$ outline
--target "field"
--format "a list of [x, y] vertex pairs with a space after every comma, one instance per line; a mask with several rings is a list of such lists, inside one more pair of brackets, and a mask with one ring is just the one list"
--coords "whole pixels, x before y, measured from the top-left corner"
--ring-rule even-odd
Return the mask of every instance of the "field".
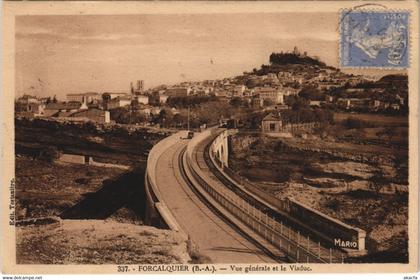
[[334, 121], [339, 122], [349, 118], [353, 118], [372, 123], [379, 126], [408, 126], [408, 117], [406, 116], [389, 116], [385, 115], [377, 114], [347, 113], [342, 112], [338, 113], [334, 113]]
[[154, 144], [169, 135], [170, 131], [156, 131], [152, 129], [138, 128], [129, 128], [120, 125], [110, 126], [101, 126], [88, 123], [84, 124], [70, 123], [61, 123], [53, 121], [38, 119], [29, 120], [25, 119], [15, 120], [15, 139], [16, 153], [23, 154], [35, 157], [46, 148], [55, 148], [64, 153], [93, 156], [99, 161], [134, 166], [146, 160], [148, 152]]
[[[72, 165], [49, 162], [20, 155], [16, 159], [16, 180], [17, 220], [21, 220], [66, 215], [73, 209], [71, 218], [77, 218], [81, 215], [82, 207], [90, 208], [84, 212], [84, 218], [109, 218], [116, 210], [112, 211], [119, 206], [131, 206], [129, 199], [131, 195], [136, 195], [141, 201], [141, 185], [129, 184], [119, 187], [119, 181], [130, 175], [142, 182], [142, 171], [126, 173], [122, 169], [102, 168], [76, 164]], [[141, 223], [143, 209], [137, 209], [132, 207], [130, 211], [124, 211], [128, 220], [133, 220], [133, 216], [137, 216], [136, 223]]]

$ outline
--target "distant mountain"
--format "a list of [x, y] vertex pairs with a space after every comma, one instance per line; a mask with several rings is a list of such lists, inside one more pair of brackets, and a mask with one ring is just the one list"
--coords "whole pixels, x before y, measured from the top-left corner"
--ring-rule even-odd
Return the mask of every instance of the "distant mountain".
[[387, 92], [395, 94], [399, 94], [405, 96], [409, 95], [408, 94], [408, 76], [403, 74], [390, 74], [392, 75], [388, 75], [384, 76], [375, 83], [377, 87], [384, 88]]
[[388, 85], [392, 84], [397, 85], [407, 85], [408, 83], [408, 76], [403, 74], [390, 74], [392, 75], [388, 75], [384, 76], [377, 81], [376, 83], [379, 85]]

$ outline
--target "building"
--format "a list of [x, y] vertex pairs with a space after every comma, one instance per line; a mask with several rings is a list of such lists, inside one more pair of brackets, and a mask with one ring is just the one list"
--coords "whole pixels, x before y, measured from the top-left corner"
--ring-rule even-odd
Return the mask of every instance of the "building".
[[69, 102], [70, 102], [91, 103], [100, 101], [102, 98], [102, 96], [98, 93], [92, 92], [90, 92], [86, 93], [66, 94], [66, 101]]
[[38, 103], [33, 103], [29, 104], [29, 112], [33, 113], [34, 117], [39, 116], [43, 116], [45, 112], [44, 112], [46, 105], [44, 104]]
[[138, 95], [134, 97], [136, 99], [139, 104], [143, 104], [145, 105], [149, 104], [149, 96], [145, 95]]
[[405, 103], [405, 99], [399, 95], [397, 93], [396, 98], [399, 102], [400, 105], [404, 105]]
[[363, 88], [346, 88], [344, 92], [348, 94], [359, 94], [364, 92], [366, 90]]
[[42, 116], [44, 115], [44, 111], [46, 104], [45, 104], [38, 102], [33, 102], [25, 104], [21, 103], [17, 103], [16, 106], [15, 110], [17, 115], [22, 116], [33, 117]]
[[23, 95], [23, 96], [17, 99], [17, 103], [20, 104], [24, 104], [26, 105], [30, 103], [39, 103], [39, 101], [37, 97], [35, 96], [27, 95]]
[[278, 114], [271, 113], [269, 114], [263, 118], [261, 125], [262, 132], [265, 133], [278, 133], [282, 131], [282, 120], [279, 112]]
[[279, 84], [279, 80], [276, 75], [277, 74], [269, 73], [268, 73], [266, 78], [263, 81], [264, 84], [267, 84], [272, 86], [277, 85]]
[[226, 90], [220, 89], [218, 89], [214, 91], [215, 96], [220, 97], [227, 97], [227, 95], [228, 95]]
[[325, 95], [325, 101], [329, 103], [333, 102], [334, 98], [334, 97], [329, 95]]
[[371, 100], [368, 98], [339, 98], [338, 100], [337, 98], [337, 103], [341, 108], [350, 109], [369, 109]]
[[165, 104], [167, 101], [169, 97], [168, 95], [163, 94], [159, 94], [159, 103], [161, 104]]
[[27, 95], [23, 95], [23, 96], [17, 99], [15, 105], [15, 110], [17, 113], [24, 112], [30, 113], [25, 115], [29, 116], [34, 116], [41, 115], [43, 114], [43, 110], [45, 107], [45, 105], [41, 103], [39, 99], [35, 96]]
[[81, 110], [73, 113], [68, 116], [70, 118], [74, 120], [89, 121], [91, 121], [101, 123], [109, 123], [110, 121], [110, 112], [108, 111], [98, 109], [94, 108], [90, 108], [92, 109]]
[[263, 100], [261, 98], [257, 97], [253, 97], [252, 99], [251, 97], [251, 103], [250, 101], [251, 107], [251, 108], [255, 110], [259, 109], [263, 107]]
[[309, 106], [314, 107], [321, 107], [322, 101], [320, 100], [309, 100]]
[[39, 98], [40, 103], [45, 104], [49, 103], [50, 101], [51, 103], [51, 98], [49, 97], [41, 97], [43, 98]]
[[374, 111], [376, 111], [382, 108], [383, 107], [383, 103], [379, 100], [371, 100], [369, 104], [370, 109]]
[[247, 83], [248, 88], [254, 88], [260, 85], [262, 85], [263, 81], [263, 78], [261, 76], [251, 75], [247, 78]]
[[142, 80], [137, 80], [135, 89], [133, 86], [133, 84], [131, 81], [130, 86], [130, 91], [132, 95], [140, 95], [144, 93], [144, 81]]
[[119, 97], [130, 97], [130, 95], [126, 93], [114, 93], [106, 92], [102, 94], [102, 99], [105, 101], [113, 99]]
[[235, 97], [243, 97], [245, 90], [246, 90], [246, 86], [244, 85], [237, 85], [232, 88], [234, 98]]
[[317, 87], [320, 90], [329, 90], [333, 88], [338, 88], [342, 86], [342, 83], [334, 81], [319, 81]]
[[82, 104], [78, 102], [57, 102], [55, 103], [50, 103], [45, 105], [44, 112], [44, 116], [48, 117], [51, 116], [57, 116], [61, 112], [66, 112], [71, 113], [76, 112], [81, 108]]
[[282, 87], [281, 90], [282, 91], [284, 96], [297, 95], [299, 93], [299, 89], [297, 89], [290, 87]]
[[400, 104], [396, 103], [394, 103], [389, 106], [394, 110], [400, 110], [401, 106], [400, 108]]
[[131, 104], [131, 98], [126, 96], [120, 96], [122, 97], [117, 97], [107, 101], [104, 103], [104, 107], [108, 110], [114, 109], [115, 108], [124, 107]]
[[268, 100], [275, 104], [283, 104], [284, 102], [284, 95], [282, 91], [281, 90], [269, 87], [259, 87], [254, 90], [254, 94], [258, 95], [260, 99], [264, 100], [264, 101]]
[[165, 94], [165, 95], [172, 96], [188, 96], [191, 92], [191, 88], [189, 87], [174, 87], [166, 89]]
[[155, 107], [147, 105], [142, 105], [138, 110], [138, 111], [147, 116], [154, 115], [158, 115], [161, 111], [162, 109], [159, 107]]

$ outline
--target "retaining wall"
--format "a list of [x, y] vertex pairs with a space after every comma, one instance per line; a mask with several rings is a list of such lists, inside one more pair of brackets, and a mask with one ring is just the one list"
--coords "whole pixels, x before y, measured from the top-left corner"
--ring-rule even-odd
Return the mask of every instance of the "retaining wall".
[[[342, 252], [329, 249], [322, 247], [319, 242], [312, 240], [307, 236], [301, 234], [275, 218], [269, 216], [241, 197], [221, 184], [212, 184], [212, 179], [206, 173], [211, 172], [204, 158], [208, 152], [206, 148], [204, 148], [205, 144], [201, 143], [209, 138], [214, 137], [210, 131], [206, 131], [193, 138], [189, 144], [185, 156], [185, 164], [194, 180], [198, 182], [199, 186], [216, 202], [214, 208], [222, 207], [248, 227], [245, 232], [250, 230], [260, 236], [275, 248], [281, 249], [291, 261], [303, 263], [312, 262], [329, 263], [343, 262], [344, 256]], [[221, 132], [228, 136], [228, 132]]]
[[[256, 185], [241, 177], [232, 170], [223, 162], [223, 158], [217, 156], [217, 152], [220, 148], [220, 143], [228, 143], [222, 138], [227, 138], [235, 132], [223, 131], [214, 140], [211, 144], [209, 151], [214, 160], [216, 166], [221, 169], [224, 175], [232, 182], [243, 187], [263, 200], [273, 206], [282, 213], [295, 220], [317, 235], [321, 238], [331, 243], [340, 248], [353, 250], [364, 251], [366, 234], [364, 230], [351, 226], [320, 212], [292, 199], [279, 199], [274, 196], [263, 191]], [[225, 150], [226, 155], [228, 155], [228, 150]]]
[[185, 132], [179, 132], [164, 139], [159, 142], [150, 150], [147, 161], [147, 166], [145, 174], [146, 211], [145, 224], [173, 230], [185, 235], [165, 203], [161, 198], [161, 195], [156, 180], [156, 167], [159, 159], [162, 154], [179, 141], [180, 137], [185, 135]]

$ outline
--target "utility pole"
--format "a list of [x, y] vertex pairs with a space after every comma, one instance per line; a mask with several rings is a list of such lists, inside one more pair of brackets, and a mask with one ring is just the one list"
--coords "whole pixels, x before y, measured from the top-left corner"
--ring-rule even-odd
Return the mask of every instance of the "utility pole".
[[187, 129], [189, 133], [190, 129], [190, 107], [188, 104], [188, 110], [187, 117], [188, 115], [187, 120]]
[[129, 125], [131, 125], [132, 119], [132, 106], [133, 108], [132, 102], [129, 107]]

